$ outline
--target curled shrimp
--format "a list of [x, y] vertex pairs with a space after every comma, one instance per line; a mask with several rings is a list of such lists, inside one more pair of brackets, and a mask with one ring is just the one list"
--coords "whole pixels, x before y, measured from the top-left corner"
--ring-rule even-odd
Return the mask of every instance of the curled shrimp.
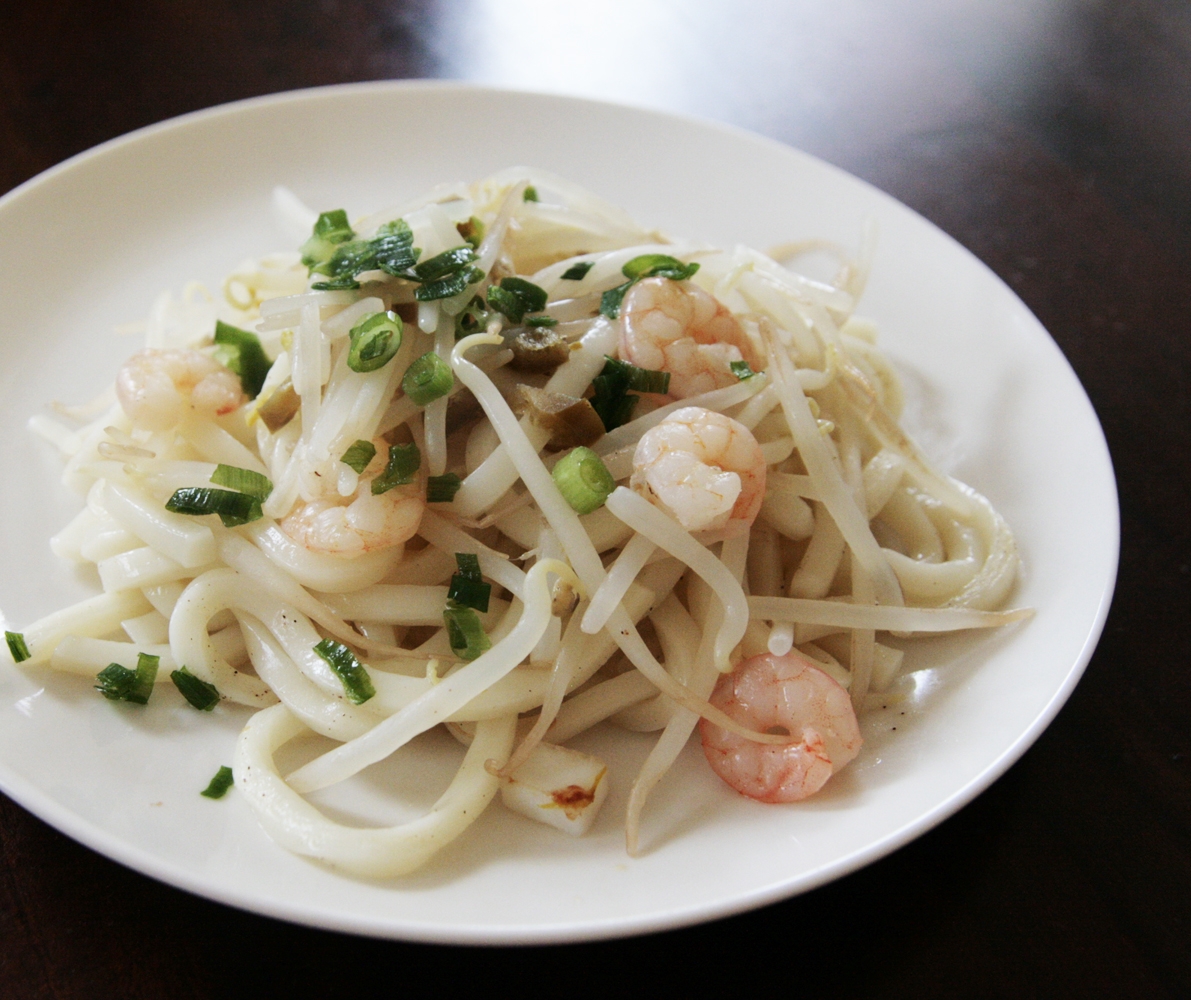
[[787, 745], [757, 744], [704, 720], [699, 722], [704, 752], [714, 771], [731, 787], [745, 796], [769, 803], [798, 801], [816, 793], [828, 779], [856, 756], [863, 741], [849, 695], [836, 681], [794, 651], [781, 656], [765, 653], [744, 661], [717, 683], [709, 702], [746, 726], [762, 732], [783, 728], [797, 739]]
[[245, 400], [239, 376], [209, 356], [193, 349], [145, 349], [131, 356], [121, 368], [116, 378], [116, 393], [122, 408], [135, 425], [152, 431], [169, 429], [191, 413], [204, 417], [220, 416], [237, 409]]
[[670, 513], [688, 531], [716, 530], [735, 520], [748, 527], [756, 517], [765, 494], [766, 466], [760, 447], [749, 429], [723, 414], [690, 405], [677, 410], [642, 436], [635, 450], [630, 486], [658, 506]]
[[373, 441], [378, 453], [361, 475], [357, 489], [350, 496], [326, 495], [307, 501], [299, 501], [292, 510], [279, 521], [280, 528], [298, 544], [310, 551], [349, 558], [397, 546], [410, 539], [417, 532], [425, 507], [426, 482], [422, 474], [409, 484], [396, 486], [380, 494], [372, 494], [372, 481], [384, 471], [388, 444], [380, 439]]
[[659, 278], [644, 279], [630, 288], [620, 307], [619, 357], [643, 368], [668, 371], [671, 375], [669, 395], [681, 399], [733, 384], [739, 379], [729, 367], [732, 362], [747, 361], [753, 370], [760, 371], [764, 363], [742, 326], [732, 313], [712, 296], [691, 282]]

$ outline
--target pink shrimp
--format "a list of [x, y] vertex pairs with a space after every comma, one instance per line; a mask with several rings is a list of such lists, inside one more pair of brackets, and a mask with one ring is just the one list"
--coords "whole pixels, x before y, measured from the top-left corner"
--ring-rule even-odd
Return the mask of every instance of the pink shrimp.
[[740, 794], [768, 803], [799, 801], [817, 792], [833, 774], [855, 758], [863, 741], [848, 693], [838, 683], [795, 651], [779, 656], [765, 653], [741, 662], [732, 673], [720, 678], [709, 702], [743, 724], [760, 732], [783, 728], [798, 740], [788, 745], [757, 744], [701, 719], [700, 728], [704, 752], [714, 771]]
[[716, 530], [735, 520], [746, 526], [755, 520], [765, 494], [766, 466], [763, 454], [751, 431], [736, 421], [712, 410], [690, 406], [677, 410], [642, 436], [634, 453], [631, 487], [671, 514], [688, 531]]
[[189, 412], [204, 417], [220, 416], [231, 412], [245, 402], [239, 376], [207, 355], [192, 349], [144, 349], [128, 359], [121, 368], [116, 378], [116, 393], [122, 407], [133, 423], [148, 430], [165, 430], [181, 421]]
[[349, 558], [394, 547], [407, 541], [416, 533], [425, 509], [426, 480], [420, 473], [412, 483], [396, 486], [376, 496], [371, 491], [371, 482], [385, 470], [388, 445], [382, 438], [372, 441], [378, 452], [362, 474], [356, 491], [347, 497], [334, 494], [299, 502], [278, 524], [290, 538], [308, 550]]
[[738, 320], [712, 296], [688, 281], [675, 281], [665, 278], [648, 278], [633, 285], [625, 296], [620, 311], [619, 357], [643, 368], [668, 371], [671, 375], [669, 393], [673, 398], [682, 399], [733, 384], [739, 379], [730, 369], [730, 362], [747, 361], [753, 370], [760, 371], [764, 362]]

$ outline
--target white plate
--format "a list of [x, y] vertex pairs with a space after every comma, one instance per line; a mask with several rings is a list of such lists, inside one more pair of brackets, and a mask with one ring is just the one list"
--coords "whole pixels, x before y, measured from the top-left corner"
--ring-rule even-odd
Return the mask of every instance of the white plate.
[[[448, 180], [471, 180], [519, 162], [546, 168], [589, 187], [651, 226], [724, 245], [741, 242], [762, 248], [790, 238], [822, 236], [855, 246], [867, 217], [879, 223], [880, 244], [861, 311], [879, 321], [884, 344], [904, 371], [912, 403], [911, 428], [945, 469], [988, 495], [1016, 529], [1025, 571], [1013, 603], [1036, 607], [1034, 620], [1000, 633], [932, 641], [918, 651], [916, 701], [899, 713], [867, 719], [863, 755], [820, 796], [796, 807], [762, 806], [737, 796], [710, 776], [694, 744], [654, 797], [646, 817], [643, 857], [626, 857], [620, 818], [634, 763], [648, 750], [644, 737], [591, 738], [613, 758], [614, 792], [591, 835], [577, 841], [494, 807], [441, 858], [411, 878], [380, 884], [346, 878], [274, 847], [234, 792], [218, 803], [197, 795], [220, 764], [228, 763], [243, 716], [223, 707], [211, 718], [164, 699], [144, 711], [108, 703], [78, 680], [0, 665], [0, 784], [11, 797], [66, 834], [148, 875], [231, 905], [311, 925], [395, 938], [482, 943], [581, 940], [674, 927], [752, 908], [825, 883], [897, 848], [954, 812], [992, 782], [1033, 742], [1071, 692], [1099, 636], [1115, 579], [1118, 538], [1115, 486], [1103, 437], [1087, 398], [1055, 344], [1015, 295], [961, 246], [891, 198], [817, 160], [758, 136], [658, 113], [571, 99], [433, 83], [337, 87], [244, 102], [164, 123], [99, 147], [36, 178], [0, 201], [0, 362], [5, 475], [0, 491], [5, 559], [0, 605], [11, 629], [95, 591], [95, 581], [52, 558], [46, 542], [80, 504], [58, 485], [58, 459], [24, 427], [50, 400], [85, 401], [102, 388], [137, 342], [111, 331], [145, 315], [158, 292], [197, 277], [212, 286], [244, 257], [285, 247], [268, 210], [272, 185], [286, 184], [313, 206], [368, 212]], [[436, 796], [381, 765], [336, 800], [341, 813], [394, 822], [385, 788], [401, 787], [418, 803]], [[409, 755], [425, 756], [438, 741], [430, 734]]]

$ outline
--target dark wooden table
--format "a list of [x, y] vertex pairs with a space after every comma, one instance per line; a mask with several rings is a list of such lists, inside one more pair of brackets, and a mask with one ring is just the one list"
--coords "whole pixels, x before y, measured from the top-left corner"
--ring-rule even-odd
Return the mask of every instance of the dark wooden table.
[[1082, 379], [1107, 433], [1122, 496], [1123, 548], [1117, 594], [1101, 644], [1079, 688], [1052, 726], [1010, 772], [961, 813], [894, 855], [832, 885], [752, 914], [689, 930], [626, 941], [532, 950], [450, 949], [349, 938], [244, 914], [155, 883], [77, 845], [4, 799], [0, 808], [0, 997], [58, 997], [396, 994], [426, 978], [432, 989], [486, 989], [493, 975], [515, 987], [568, 992], [585, 981], [611, 996], [633, 982], [693, 993], [719, 969], [742, 991], [811, 996], [1191, 996], [1191, 578], [1188, 401], [1191, 396], [1191, 6], [1157, 0], [1028, 0], [769, 2], [539, 4], [436, 0], [259, 0], [255, 3], [46, 0], [38, 5], [7, 5], [0, 31], [0, 192], [104, 139], [184, 112], [252, 95], [343, 81], [401, 77], [452, 77], [634, 101], [730, 121], [804, 148], [880, 186], [954, 235], [1008, 282], [1049, 329]]

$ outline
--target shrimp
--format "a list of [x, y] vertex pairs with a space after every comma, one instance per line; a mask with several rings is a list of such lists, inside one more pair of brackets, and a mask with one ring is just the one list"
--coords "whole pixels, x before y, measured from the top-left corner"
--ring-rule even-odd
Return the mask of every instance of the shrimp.
[[619, 357], [643, 368], [668, 371], [671, 375], [669, 395], [681, 399], [733, 384], [739, 379], [730, 369], [730, 362], [746, 361], [754, 371], [761, 371], [763, 360], [739, 321], [715, 298], [694, 284], [663, 278], [648, 278], [633, 285], [625, 296], [620, 311]]
[[135, 425], [151, 431], [165, 430], [177, 424], [190, 412], [203, 417], [221, 416], [237, 409], [245, 400], [239, 376], [207, 355], [192, 349], [146, 349], [135, 354], [121, 367], [116, 380], [116, 393], [122, 408]]
[[348, 496], [332, 494], [300, 502], [279, 521], [279, 526], [292, 539], [307, 550], [349, 558], [397, 546], [411, 538], [417, 531], [425, 508], [426, 482], [421, 474], [411, 483], [394, 487], [380, 494], [372, 494], [371, 482], [385, 470], [388, 443], [378, 439], [373, 442], [378, 452], [361, 476], [356, 491]]
[[731, 519], [749, 527], [756, 517], [765, 494], [766, 464], [760, 448], [751, 431], [740, 423], [719, 413], [698, 407], [682, 407], [644, 434], [635, 449], [630, 486], [656, 505], [670, 513], [689, 532], [724, 528]]
[[744, 661], [718, 682], [709, 702], [746, 726], [763, 732], [778, 728], [787, 730], [797, 741], [786, 745], [758, 744], [724, 730], [704, 719], [699, 723], [705, 756], [718, 776], [742, 795], [769, 803], [798, 801], [816, 793], [835, 772], [855, 758], [863, 741], [849, 695], [837, 682], [794, 651], [781, 656], [765, 653]]

